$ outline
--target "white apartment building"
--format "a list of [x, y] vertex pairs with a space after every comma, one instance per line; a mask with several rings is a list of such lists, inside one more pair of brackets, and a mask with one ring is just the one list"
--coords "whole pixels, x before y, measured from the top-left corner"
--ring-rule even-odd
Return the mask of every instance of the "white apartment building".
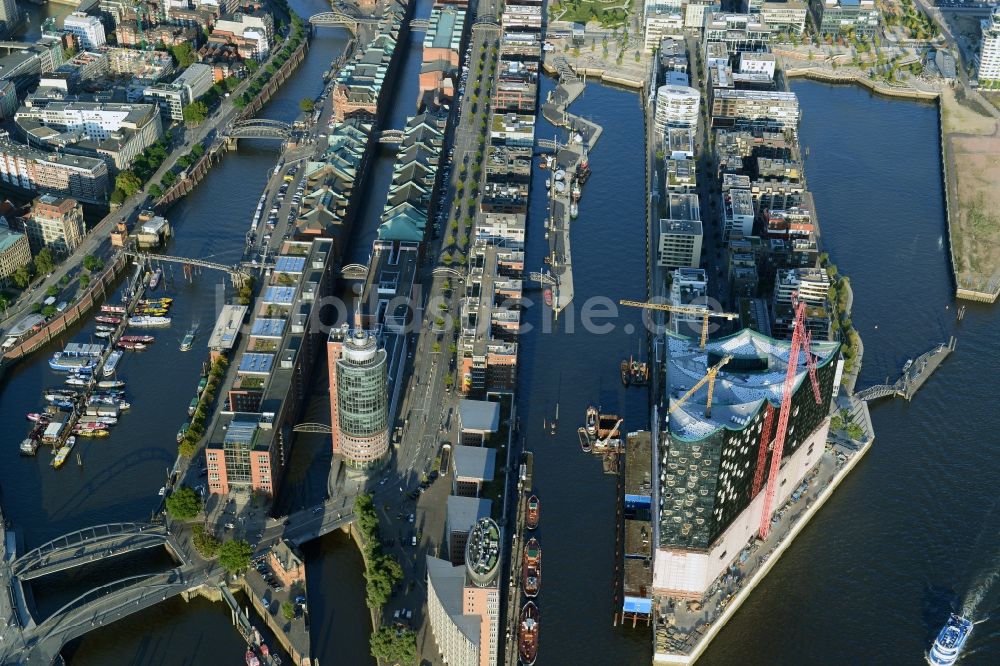
[[65, 18], [63, 27], [65, 31], [74, 35], [78, 40], [82, 49], [95, 49], [107, 43], [103, 25], [97, 17], [88, 15], [82, 12], [73, 12]]
[[700, 92], [696, 89], [686, 86], [666, 85], [658, 88], [656, 96], [656, 103], [654, 119], [654, 128], [661, 139], [666, 135], [668, 128], [692, 128], [697, 127], [700, 107]]
[[644, 50], [648, 53], [654, 52], [664, 38], [682, 35], [684, 30], [684, 15], [679, 11], [674, 12], [658, 11], [646, 14], [644, 30]]
[[685, 28], [689, 30], [701, 30], [704, 28], [707, 15], [714, 12], [718, 12], [721, 8], [721, 4], [716, 0], [688, 0], [685, 10]]
[[978, 78], [980, 82], [1000, 80], [1000, 7], [994, 7], [990, 17], [981, 21], [982, 37], [978, 69]]
[[722, 192], [721, 196], [722, 200], [723, 221], [722, 240], [727, 241], [734, 236], [745, 237], [752, 235], [754, 216], [753, 196], [750, 189], [732, 188]]
[[263, 12], [251, 14], [239, 12], [223, 19], [216, 21], [212, 30], [213, 35], [217, 33], [227, 33], [251, 42], [256, 42], [255, 56], [257, 60], [263, 61], [269, 56], [274, 37], [274, 23], [271, 15]]

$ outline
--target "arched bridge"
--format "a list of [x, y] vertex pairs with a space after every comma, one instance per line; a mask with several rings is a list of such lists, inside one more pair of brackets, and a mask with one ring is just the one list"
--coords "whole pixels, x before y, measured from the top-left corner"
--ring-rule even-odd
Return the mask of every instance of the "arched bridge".
[[348, 279], [364, 279], [368, 273], [368, 266], [360, 264], [349, 264], [341, 267], [341, 276]]
[[92, 562], [100, 559], [165, 545], [169, 539], [165, 525], [142, 523], [113, 523], [90, 527], [61, 536], [26, 553], [12, 563], [11, 570], [22, 581], [30, 580]]
[[351, 27], [362, 24], [376, 25], [382, 20], [377, 17], [363, 16], [336, 10], [335, 11], [323, 12], [315, 14], [309, 18], [309, 22], [313, 25], [319, 27], [331, 27], [346, 26]]
[[429, 29], [429, 20], [425, 19], [412, 19], [409, 24], [412, 30], [418, 30], [425, 31]]
[[225, 136], [230, 139], [250, 138], [287, 140], [291, 137], [292, 127], [287, 123], [276, 120], [256, 118], [234, 123], [226, 132]]
[[394, 129], [388, 129], [380, 132], [378, 142], [385, 144], [397, 144], [403, 142], [404, 135], [402, 130]]

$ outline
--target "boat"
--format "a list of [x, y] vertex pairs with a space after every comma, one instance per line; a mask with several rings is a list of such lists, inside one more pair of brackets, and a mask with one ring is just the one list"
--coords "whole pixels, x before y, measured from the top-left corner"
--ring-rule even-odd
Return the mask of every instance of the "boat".
[[73, 436], [69, 436], [62, 447], [58, 451], [52, 462], [53, 467], [57, 469], [64, 465], [72, 450], [77, 439]]
[[77, 423], [76, 427], [82, 430], [95, 430], [108, 429], [111, 424], [96, 420], [99, 417], [92, 417], [94, 420], [82, 420]]
[[204, 390], [207, 386], [208, 381], [207, 377], [201, 377], [198, 383], [197, 388], [197, 394], [200, 395]]
[[569, 210], [570, 218], [575, 220], [578, 216], [578, 206], [576, 202], [571, 202]]
[[37, 452], [40, 443], [35, 439], [28, 437], [21, 442], [19, 449], [21, 455], [30, 456], [34, 456]]
[[526, 526], [529, 530], [533, 530], [537, 528], [539, 522], [540, 504], [538, 497], [535, 495], [531, 495], [527, 501]]
[[143, 350], [147, 348], [147, 344], [140, 342], [129, 342], [121, 341], [117, 343], [117, 348], [120, 350]]
[[564, 181], [556, 181], [555, 186], [554, 184], [555, 189], [558, 194], [562, 194], [565, 190], [566, 186]]
[[579, 201], [582, 193], [579, 182], [575, 180], [571, 188], [571, 201], [575, 202]]
[[126, 308], [124, 306], [120, 306], [104, 304], [100, 306], [100, 311], [104, 313], [117, 314], [123, 314], [126, 312]]
[[553, 296], [551, 288], [546, 288], [543, 292], [543, 300], [547, 306], [551, 307], [553, 303]]
[[518, 653], [521, 663], [525, 666], [533, 666], [537, 657], [539, 626], [539, 615], [537, 607], [534, 602], [530, 601], [521, 609], [518, 633]]
[[151, 316], [141, 315], [130, 317], [128, 321], [129, 326], [140, 327], [152, 327], [165, 326], [169, 325], [171, 321], [170, 317], [158, 316]]
[[166, 488], [165, 486], [161, 486], [161, 487], [158, 491], [158, 496], [163, 497], [165, 494]]
[[588, 406], [586, 413], [586, 426], [587, 434], [591, 436], [596, 435], [599, 412], [598, 408], [593, 406]]
[[97, 382], [97, 387], [101, 389], [111, 389], [124, 388], [125, 382], [121, 380], [102, 380]]
[[55, 389], [48, 389], [41, 392], [44, 399], [50, 402], [61, 400], [72, 400], [76, 399], [78, 395], [76, 391], [65, 389], [67, 390]]
[[144, 299], [139, 301], [139, 305], [168, 305], [172, 303], [174, 299], [169, 297], [157, 297], [159, 298], [148, 299]]
[[92, 368], [96, 363], [96, 359], [89, 357], [68, 355], [62, 352], [55, 352], [49, 362], [50, 368], [54, 370], [67, 372], [78, 371], [85, 368]]
[[620, 365], [621, 380], [624, 386], [627, 387], [630, 385], [631, 377], [631, 368], [630, 361], [623, 360]]
[[956, 662], [974, 627], [974, 623], [968, 619], [952, 613], [948, 621], [938, 634], [927, 656], [928, 662], [934, 666], [950, 666]]
[[192, 398], [189, 404], [188, 409], [188, 416], [192, 416], [196, 410], [199, 403], [199, 399], [197, 396]]
[[149, 281], [149, 287], [151, 290], [156, 289], [162, 277], [162, 268], [157, 268], [152, 274]]
[[540, 568], [541, 550], [537, 539], [533, 537], [525, 544], [522, 563], [522, 585], [524, 593], [528, 598], [533, 598], [537, 597], [540, 587]]
[[50, 418], [49, 414], [37, 413], [27, 413], [26, 416], [27, 420], [38, 423], [45, 422], [45, 423], [49, 422]]
[[98, 331], [94, 333], [94, 337], [101, 339], [109, 339], [113, 332], [108, 331]]
[[118, 420], [117, 417], [111, 416], [96, 416], [94, 418], [97, 423], [99, 423], [112, 426], [117, 424]]
[[630, 366], [631, 384], [637, 386], [645, 385], [648, 381], [649, 377], [649, 371], [648, 364], [642, 361], [630, 360]]
[[553, 175], [554, 180], [558, 182], [563, 180], [565, 177], [565, 170], [559, 168]]
[[546, 155], [541, 157], [539, 163], [539, 169], [544, 170], [548, 170], [550, 167], [549, 161], [550, 157]]
[[103, 367], [102, 373], [105, 377], [110, 376], [114, 373], [117, 365], [123, 355], [121, 350], [114, 350], [109, 355]]
[[118, 340], [121, 342], [150, 344], [155, 342], [155, 337], [151, 335], [124, 335]]
[[177, 432], [176, 439], [177, 443], [180, 443], [184, 438], [188, 431], [190, 427], [190, 422], [185, 422]]
[[78, 436], [90, 438], [101, 438], [109, 436], [110, 432], [106, 429], [74, 429], [74, 433]]
[[246, 666], [260, 666], [260, 661], [251, 648], [248, 648], [246, 652], [245, 657]]
[[549, 189], [551, 186], [551, 179], [546, 178], [548, 179], [545, 180], [545, 185], [546, 189]]
[[198, 328], [197, 326], [192, 326], [185, 335], [180, 345], [180, 351], [189, 351], [193, 346], [194, 341]]
[[576, 176], [581, 186], [584, 185], [591, 174], [591, 170], [589, 166], [589, 159], [585, 150], [581, 159], [576, 168]]
[[121, 323], [121, 317], [106, 315], [99, 315], [95, 317], [95, 321], [105, 324], [117, 325]]
[[88, 386], [90, 383], [90, 379], [83, 377], [75, 375], [71, 375], [64, 380], [67, 385], [72, 386]]

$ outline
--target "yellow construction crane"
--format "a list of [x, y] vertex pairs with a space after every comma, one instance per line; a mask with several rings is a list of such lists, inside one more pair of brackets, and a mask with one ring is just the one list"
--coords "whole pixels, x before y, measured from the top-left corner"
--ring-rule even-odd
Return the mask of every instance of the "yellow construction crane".
[[702, 327], [700, 343], [700, 347], [704, 349], [707, 341], [709, 317], [718, 317], [730, 320], [739, 319], [739, 314], [713, 311], [701, 307], [685, 306], [627, 300], [621, 300], [620, 305], [646, 309], [663, 311], [699, 317], [702, 317]]
[[673, 401], [668, 410], [668, 416], [681, 406], [699, 389], [708, 381], [708, 386], [705, 416], [707, 419], [711, 414], [711, 408], [714, 389], [714, 383], [717, 373], [732, 359], [732, 355], [727, 355], [720, 360], [716, 365], [708, 369], [706, 375], [699, 380], [694, 386], [678, 399]]

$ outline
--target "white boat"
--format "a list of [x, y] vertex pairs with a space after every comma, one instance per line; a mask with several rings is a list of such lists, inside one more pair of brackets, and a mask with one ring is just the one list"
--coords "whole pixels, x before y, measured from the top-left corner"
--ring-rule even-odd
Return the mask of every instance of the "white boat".
[[927, 656], [927, 660], [934, 666], [950, 666], [956, 662], [974, 627], [974, 623], [970, 620], [952, 613], [948, 621], [939, 633]]
[[164, 316], [151, 316], [145, 315], [143, 316], [138, 316], [130, 317], [128, 321], [129, 326], [140, 328], [166, 326], [170, 324], [172, 318]]
[[37, 440], [30, 438], [25, 438], [20, 445], [20, 451], [21, 455], [32, 456], [36, 454], [39, 444]]
[[65, 381], [66, 384], [72, 386], [88, 386], [91, 381], [87, 378], [73, 375], [66, 378]]
[[97, 382], [97, 387], [101, 389], [109, 389], [124, 388], [125, 382], [121, 380], [102, 380]]
[[105, 377], [110, 376], [114, 373], [117, 365], [123, 355], [122, 351], [116, 349], [110, 353], [103, 367], [103, 374]]
[[165, 494], [166, 489], [164, 485], [163, 487], [160, 488], [158, 492], [158, 496], [163, 497]]
[[565, 170], [559, 169], [561, 170], [557, 170], [554, 174], [554, 178], [556, 182], [561, 181], [565, 178]]

